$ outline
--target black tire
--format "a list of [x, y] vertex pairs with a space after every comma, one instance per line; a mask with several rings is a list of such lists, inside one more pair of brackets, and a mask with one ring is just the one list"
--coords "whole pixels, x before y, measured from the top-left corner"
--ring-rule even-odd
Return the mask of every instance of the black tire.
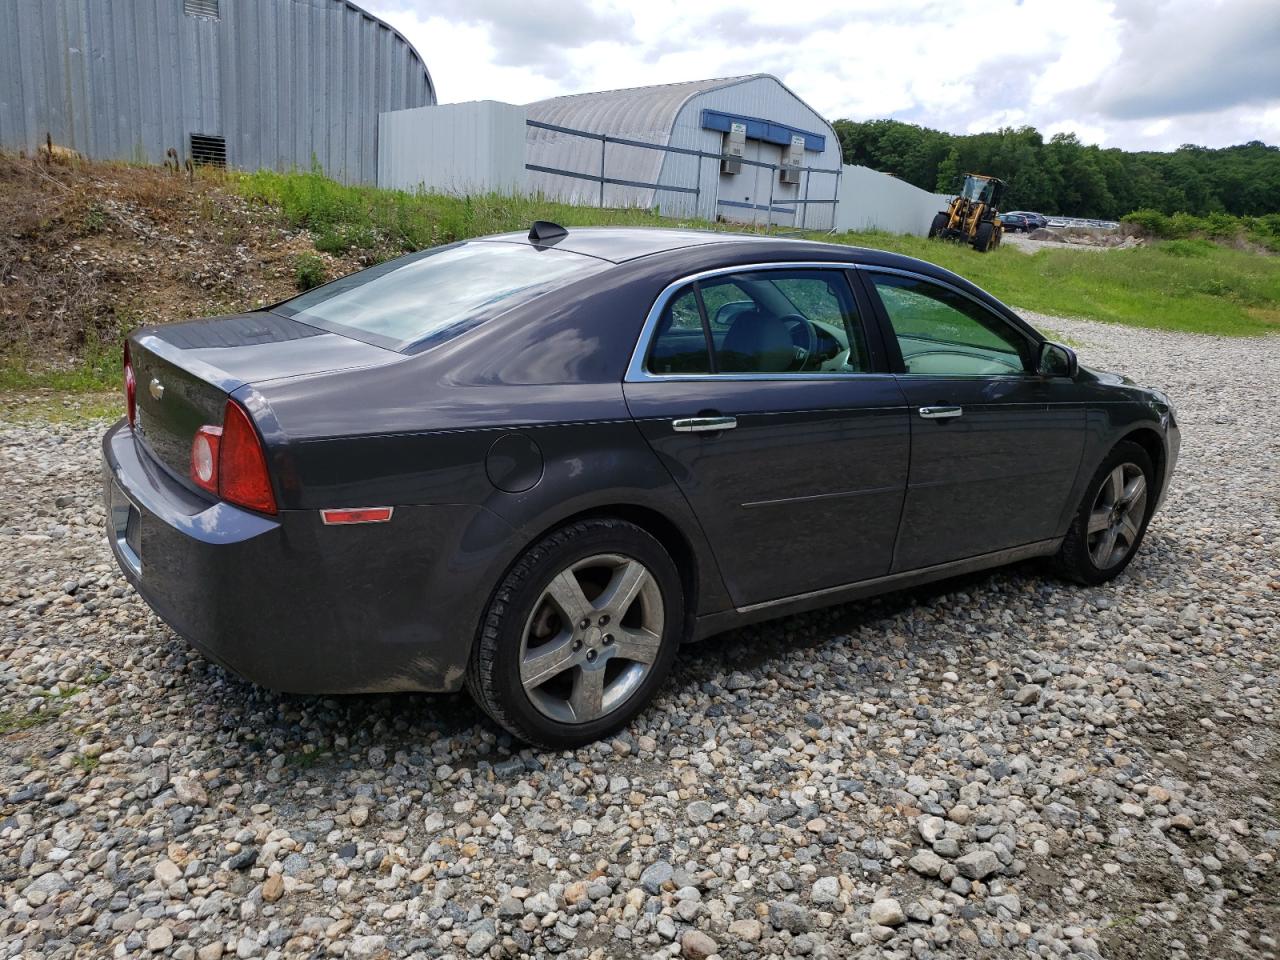
[[977, 225], [973, 242], [974, 249], [983, 253], [987, 252], [991, 245], [994, 228], [992, 222], [983, 222]]
[[934, 216], [929, 229], [928, 238], [935, 238], [945, 229], [949, 221], [948, 214], [940, 212]]
[[[1125, 441], [1118, 444], [1103, 461], [1089, 483], [1069, 530], [1052, 564], [1056, 572], [1062, 577], [1084, 585], [1097, 585], [1113, 579], [1123, 572], [1140, 548], [1157, 499], [1154, 468], [1148, 452], [1136, 443]], [[1104, 566], [1097, 563], [1090, 547], [1089, 521], [1104, 484], [1116, 469], [1130, 464], [1142, 471], [1145, 484], [1145, 496], [1137, 535], [1128, 546], [1127, 551], [1117, 562]]]
[[[685, 629], [685, 603], [681, 577], [674, 562], [660, 543], [640, 527], [618, 518], [591, 518], [563, 526], [529, 548], [513, 565], [494, 593], [483, 618], [468, 667], [466, 686], [473, 699], [495, 722], [520, 739], [548, 750], [572, 748], [600, 739], [622, 728], [649, 703], [669, 672]], [[546, 715], [537, 707], [521, 683], [520, 660], [525, 629], [553, 579], [576, 563], [601, 554], [613, 554], [639, 561], [656, 582], [661, 599], [663, 629], [657, 655], [636, 688], [620, 704], [597, 719], [580, 723], [560, 722]]]

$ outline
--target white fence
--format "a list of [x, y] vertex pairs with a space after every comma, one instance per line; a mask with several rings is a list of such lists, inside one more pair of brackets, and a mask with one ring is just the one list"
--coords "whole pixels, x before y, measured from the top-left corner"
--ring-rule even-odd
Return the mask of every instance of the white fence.
[[835, 228], [838, 232], [878, 230], [901, 234], [927, 235], [933, 217], [948, 206], [951, 197], [922, 190], [895, 177], [862, 166], [844, 165], [842, 171], [836, 209]]
[[379, 116], [378, 187], [464, 195], [494, 192], [519, 195], [526, 191], [525, 154], [525, 112], [524, 107], [495, 101], [480, 101], [418, 108], [385, 113]]

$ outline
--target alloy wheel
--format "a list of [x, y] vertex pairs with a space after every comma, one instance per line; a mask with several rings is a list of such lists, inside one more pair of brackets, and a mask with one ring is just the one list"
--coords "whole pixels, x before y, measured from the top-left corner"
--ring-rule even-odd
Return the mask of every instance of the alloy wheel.
[[643, 562], [620, 554], [599, 554], [570, 564], [553, 577], [536, 601], [522, 633], [520, 651], [520, 681], [529, 700], [543, 715], [562, 723], [584, 723], [601, 718], [622, 706], [641, 685], [660, 652], [664, 627], [664, 609], [658, 582]]
[[1092, 562], [1097, 569], [1106, 570], [1122, 562], [1137, 544], [1145, 515], [1147, 495], [1146, 477], [1141, 468], [1132, 463], [1124, 463], [1117, 466], [1109, 473], [1099, 489], [1090, 512], [1087, 531], [1087, 544]]

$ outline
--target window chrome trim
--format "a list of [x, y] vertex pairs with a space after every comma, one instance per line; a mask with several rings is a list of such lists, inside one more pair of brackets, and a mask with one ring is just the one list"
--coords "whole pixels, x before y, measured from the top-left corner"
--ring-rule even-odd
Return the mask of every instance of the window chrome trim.
[[[688, 285], [708, 278], [741, 273], [753, 273], [774, 270], [807, 270], [818, 269], [842, 272], [858, 269], [856, 264], [843, 261], [789, 261], [745, 264], [709, 269], [685, 276], [666, 286], [657, 297], [645, 320], [624, 377], [624, 382], [705, 381], [767, 381], [848, 380], [852, 378], [882, 377], [891, 375], [873, 371], [786, 373], [701, 373], [665, 374], [651, 373], [645, 369], [645, 361], [657, 323], [670, 300]], [[858, 314], [857, 321], [865, 327], [865, 319]], [[849, 298], [856, 304], [852, 290]]]

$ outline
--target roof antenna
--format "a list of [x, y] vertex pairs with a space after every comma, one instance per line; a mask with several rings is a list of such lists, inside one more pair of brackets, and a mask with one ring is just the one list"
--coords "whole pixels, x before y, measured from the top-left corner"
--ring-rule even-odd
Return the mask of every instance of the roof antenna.
[[567, 228], [553, 222], [541, 220], [535, 220], [531, 225], [527, 238], [535, 243], [550, 243], [568, 235]]

